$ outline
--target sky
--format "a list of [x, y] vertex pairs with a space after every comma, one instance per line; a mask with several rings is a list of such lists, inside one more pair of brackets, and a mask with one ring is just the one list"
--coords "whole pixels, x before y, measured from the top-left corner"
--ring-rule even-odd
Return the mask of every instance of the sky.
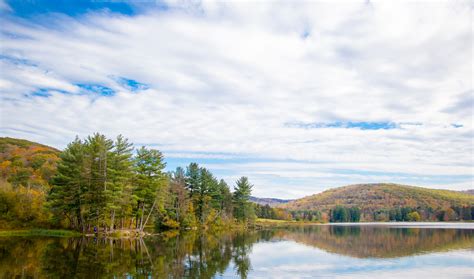
[[321, 1], [163, 1], [141, 0], [132, 2], [117, 0], [74, 1], [58, 0], [0, 1], [0, 136], [23, 138], [62, 149], [77, 136], [84, 137], [98, 131], [112, 138], [121, 133], [137, 146], [155, 147], [165, 154], [168, 171], [195, 161], [232, 185], [241, 176], [248, 176], [253, 186], [253, 194], [260, 197], [297, 198], [350, 184], [385, 182], [458, 190], [474, 188], [474, 130], [472, 3], [468, 1]]

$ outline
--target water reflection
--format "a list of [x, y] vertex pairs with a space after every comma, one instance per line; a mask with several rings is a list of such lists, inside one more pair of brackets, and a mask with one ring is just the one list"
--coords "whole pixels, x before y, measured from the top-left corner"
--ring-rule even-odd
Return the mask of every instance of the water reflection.
[[161, 237], [141, 239], [106, 239], [84, 238], [26, 238], [22, 237], [8, 238], [0, 238], [0, 274], [2, 278], [26, 277], [41, 278], [82, 278], [125, 277], [184, 278], [211, 278], [218, 274], [223, 274], [228, 268], [230, 261], [235, 265], [235, 273], [245, 279], [251, 266], [248, 256], [254, 243], [259, 239], [260, 234], [256, 232], [248, 233], [222, 234], [218, 235], [189, 233], [172, 237]]
[[[90, 278], [117, 277], [190, 278], [239, 277], [270, 276], [265, 270], [275, 270], [283, 268], [290, 270], [296, 266], [305, 276], [314, 275], [314, 267], [321, 268], [329, 263], [324, 261], [345, 262], [355, 266], [357, 259], [398, 258], [417, 254], [460, 249], [474, 249], [474, 230], [439, 229], [320, 226], [264, 231], [255, 231], [243, 233], [207, 234], [190, 233], [142, 239], [120, 239], [20, 237], [0, 238], [0, 278]], [[311, 268], [306, 271], [298, 264], [305, 263]], [[348, 256], [354, 260], [342, 259], [340, 255]], [[341, 272], [340, 268], [329, 272]], [[271, 255], [279, 255], [277, 259]], [[308, 257], [311, 253], [316, 256]]]
[[293, 240], [293, 241], [306, 244], [330, 252], [360, 258], [387, 258], [400, 257], [433, 252], [439, 252], [454, 249], [470, 248], [474, 246], [474, 234], [472, 230], [429, 228], [406, 228], [390, 227], [368, 226], [316, 226], [314, 227], [307, 227], [291, 228], [282, 232], [282, 238]]

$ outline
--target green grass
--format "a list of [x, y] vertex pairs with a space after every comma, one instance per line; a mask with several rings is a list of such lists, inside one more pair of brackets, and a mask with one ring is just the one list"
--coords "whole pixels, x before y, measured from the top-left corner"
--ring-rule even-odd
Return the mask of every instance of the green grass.
[[281, 220], [271, 219], [257, 218], [256, 222], [259, 223], [280, 223], [293, 222], [297, 222], [295, 221], [291, 221]]
[[0, 237], [19, 236], [47, 236], [64, 237], [68, 237], [81, 236], [81, 233], [75, 231], [65, 230], [60, 230], [40, 229], [31, 229], [27, 230], [8, 230], [0, 231]]

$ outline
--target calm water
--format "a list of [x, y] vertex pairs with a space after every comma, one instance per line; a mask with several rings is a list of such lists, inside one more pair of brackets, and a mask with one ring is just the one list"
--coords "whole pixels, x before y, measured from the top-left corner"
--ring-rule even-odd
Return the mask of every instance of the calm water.
[[369, 225], [318, 226], [214, 235], [202, 235], [190, 233], [178, 236], [172, 234], [162, 237], [147, 238], [143, 240], [120, 240], [85, 238], [19, 237], [0, 238], [0, 278], [121, 278], [125, 277], [172, 278], [232, 278], [236, 277], [261, 278], [356, 278], [360, 277], [387, 278], [474, 278], [474, 224], [443, 227], [428, 224], [408, 225]]

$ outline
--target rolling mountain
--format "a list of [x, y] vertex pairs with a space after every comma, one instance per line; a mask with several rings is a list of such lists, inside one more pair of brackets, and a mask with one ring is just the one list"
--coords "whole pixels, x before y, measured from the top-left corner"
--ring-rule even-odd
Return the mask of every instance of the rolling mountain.
[[[355, 207], [360, 209], [362, 214], [362, 220], [369, 221], [376, 220], [380, 221], [384, 220], [388, 220], [389, 210], [399, 208], [408, 208], [418, 211], [422, 216], [423, 220], [436, 219], [437, 214], [450, 214], [450, 220], [460, 219], [463, 214], [470, 214], [471, 207], [474, 207], [474, 196], [469, 194], [456, 191], [432, 189], [395, 184], [360, 184], [336, 188], [325, 191], [321, 193], [309, 196], [280, 205], [278, 206], [291, 211], [306, 210], [317, 210], [321, 212], [326, 213], [338, 206], [349, 208]], [[451, 214], [451, 211], [459, 211]]]
[[474, 189], [471, 189], [467, 190], [461, 191], [462, 193], [471, 194], [469, 195], [474, 195]]
[[276, 206], [278, 205], [287, 203], [293, 200], [278, 199], [276, 198], [260, 198], [251, 196], [249, 201], [262, 205]]

